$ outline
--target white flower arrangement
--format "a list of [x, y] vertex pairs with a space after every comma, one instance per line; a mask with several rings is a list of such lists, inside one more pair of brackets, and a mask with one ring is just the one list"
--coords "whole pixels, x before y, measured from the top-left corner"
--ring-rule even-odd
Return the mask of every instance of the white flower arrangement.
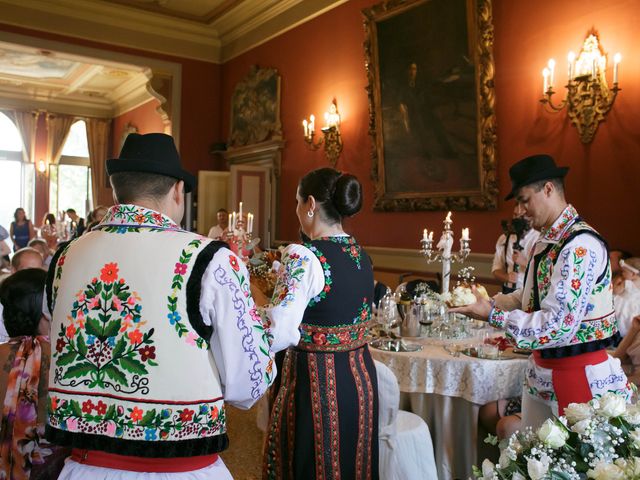
[[613, 393], [608, 393], [599, 398], [583, 404], [572, 403], [565, 410], [564, 416], [547, 420], [537, 431], [528, 428], [499, 443], [501, 452], [499, 463], [495, 465], [486, 458], [480, 468], [474, 466], [474, 475], [479, 480], [584, 480], [588, 479], [603, 480], [640, 480], [640, 406], [626, 404], [626, 397]]

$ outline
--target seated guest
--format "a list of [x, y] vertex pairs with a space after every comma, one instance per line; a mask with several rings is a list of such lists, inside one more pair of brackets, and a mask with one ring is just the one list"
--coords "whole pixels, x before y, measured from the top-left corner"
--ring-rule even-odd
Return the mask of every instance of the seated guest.
[[212, 226], [208, 233], [208, 237], [213, 239], [218, 240], [222, 239], [224, 233], [228, 227], [228, 212], [223, 207], [217, 211], [216, 215], [218, 223], [217, 225]]
[[521, 397], [497, 400], [484, 405], [479, 409], [479, 420], [481, 424], [489, 433], [497, 435], [499, 439], [509, 438], [516, 431], [521, 429]]
[[11, 268], [13, 272], [29, 268], [37, 268], [44, 269], [44, 259], [39, 251], [30, 247], [26, 247], [17, 251], [13, 256], [11, 260]]
[[637, 386], [640, 385], [640, 315], [633, 317], [628, 333], [622, 340], [613, 354], [613, 356], [620, 359], [625, 372], [629, 381]]
[[41, 269], [26, 269], [16, 273], [5, 280], [0, 288], [0, 301], [3, 307], [2, 316], [9, 338], [8, 342], [0, 346], [0, 397], [3, 401], [3, 407], [0, 434], [0, 478], [13, 479], [38, 479], [45, 480], [57, 478], [68, 452], [50, 444], [44, 438], [44, 427], [46, 418], [48, 371], [50, 355], [50, 344], [48, 338], [49, 322], [42, 312], [43, 296], [46, 273]]
[[46, 270], [48, 268], [52, 258], [51, 251], [47, 243], [44, 239], [36, 238], [30, 240], [28, 246], [36, 250], [40, 253], [43, 258], [43, 264]]
[[55, 215], [51, 213], [46, 213], [43, 219], [43, 223], [40, 229], [40, 233], [41, 237], [45, 240], [49, 248], [53, 251], [57, 250], [58, 242], [58, 235]]
[[625, 279], [622, 272], [618, 271], [612, 275], [612, 282], [614, 298], [614, 305], [620, 333], [623, 337], [627, 335], [631, 325], [633, 317], [640, 314], [640, 292], [632, 286], [627, 288]]
[[630, 253], [624, 250], [616, 249], [612, 249], [609, 254], [611, 266], [612, 274], [621, 270], [620, 260], [625, 260], [633, 256]]

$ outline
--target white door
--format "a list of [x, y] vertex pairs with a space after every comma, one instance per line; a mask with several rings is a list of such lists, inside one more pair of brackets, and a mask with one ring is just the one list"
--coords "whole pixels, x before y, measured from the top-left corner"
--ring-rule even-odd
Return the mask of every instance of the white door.
[[273, 199], [272, 195], [271, 172], [271, 167], [237, 164], [230, 167], [231, 183], [231, 192], [230, 211], [239, 211], [239, 201], [243, 201], [243, 214], [246, 223], [246, 214], [251, 212], [254, 216], [253, 227], [253, 237], [261, 237], [260, 248], [271, 248], [270, 242], [272, 225], [271, 212]]

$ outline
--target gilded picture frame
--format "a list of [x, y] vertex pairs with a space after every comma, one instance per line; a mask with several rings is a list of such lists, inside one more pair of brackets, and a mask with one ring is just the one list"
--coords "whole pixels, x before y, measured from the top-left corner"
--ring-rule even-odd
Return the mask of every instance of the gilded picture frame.
[[492, 9], [491, 0], [387, 0], [364, 10], [365, 40], [364, 47], [367, 76], [370, 119], [369, 132], [372, 139], [372, 177], [375, 187], [374, 211], [456, 210], [492, 210], [497, 208], [498, 187], [496, 176], [496, 133]]

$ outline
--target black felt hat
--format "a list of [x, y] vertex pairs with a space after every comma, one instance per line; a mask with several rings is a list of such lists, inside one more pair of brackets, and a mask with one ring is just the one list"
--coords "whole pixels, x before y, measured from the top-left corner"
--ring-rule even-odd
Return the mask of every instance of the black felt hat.
[[516, 195], [519, 189], [534, 182], [556, 178], [562, 178], [568, 173], [569, 167], [557, 167], [554, 160], [551, 156], [544, 154], [539, 154], [524, 158], [512, 166], [509, 171], [512, 184], [511, 192], [505, 198], [505, 200], [510, 200]]
[[138, 172], [153, 173], [183, 180], [185, 185], [185, 192], [191, 192], [195, 186], [196, 182], [195, 177], [188, 172], [182, 169], [180, 158], [172, 137], [168, 135], [159, 133], [142, 134], [132, 133], [127, 136], [121, 151], [119, 158], [107, 160], [106, 167], [109, 175], [121, 172]]

